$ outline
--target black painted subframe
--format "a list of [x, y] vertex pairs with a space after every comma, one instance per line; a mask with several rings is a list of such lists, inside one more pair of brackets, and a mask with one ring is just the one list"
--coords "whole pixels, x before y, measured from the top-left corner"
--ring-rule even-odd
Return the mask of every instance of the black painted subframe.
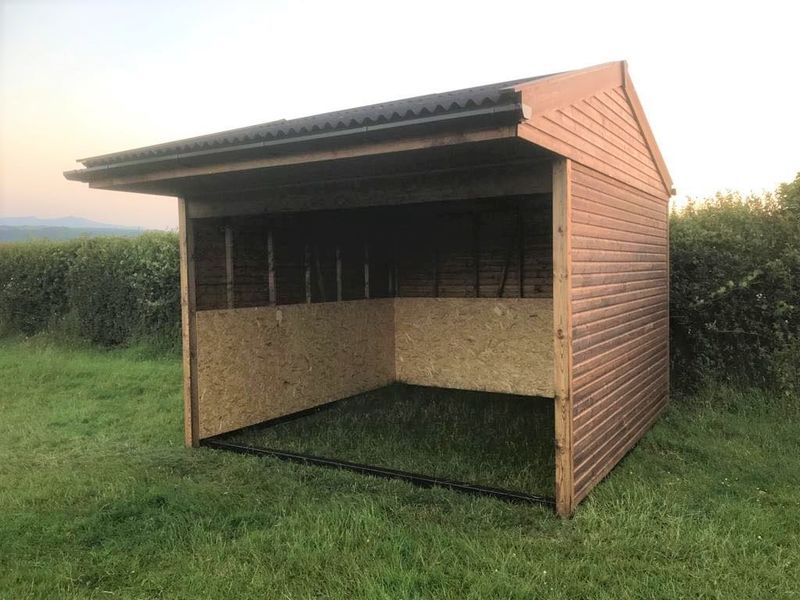
[[463, 493], [491, 497], [510, 502], [538, 504], [555, 507], [554, 498], [467, 483], [387, 468], [272, 449], [249, 446], [226, 441], [220, 436], [200, 440], [200, 444], [206, 447], [250, 455], [275, 458], [286, 461], [310, 465], [339, 469], [382, 478], [400, 480], [426, 488], [436, 486]]

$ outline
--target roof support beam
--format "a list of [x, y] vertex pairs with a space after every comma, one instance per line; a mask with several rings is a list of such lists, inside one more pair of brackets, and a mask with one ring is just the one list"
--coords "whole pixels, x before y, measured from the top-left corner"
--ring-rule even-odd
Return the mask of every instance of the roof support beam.
[[[181, 164], [181, 158], [157, 166], [147, 165], [147, 172], [114, 175], [113, 169], [108, 169], [108, 175], [104, 177], [105, 173], [99, 172], [89, 185], [93, 188], [138, 192], [137, 185], [161, 182], [166, 188], [172, 180], [213, 175], [238, 173], [276, 167], [410, 151], [503, 139], [516, 138], [516, 122], [482, 129], [441, 133], [387, 140], [363, 142], [342, 147], [313, 149], [294, 152], [283, 150], [278, 154], [252, 159], [191, 166]], [[170, 193], [155, 190], [149, 193]]]
[[350, 208], [510, 196], [551, 192], [551, 174], [550, 161], [542, 161], [508, 165], [412, 174], [400, 176], [358, 179], [334, 183], [284, 187], [237, 193], [194, 196], [188, 207], [192, 218], [203, 218], [270, 213]]

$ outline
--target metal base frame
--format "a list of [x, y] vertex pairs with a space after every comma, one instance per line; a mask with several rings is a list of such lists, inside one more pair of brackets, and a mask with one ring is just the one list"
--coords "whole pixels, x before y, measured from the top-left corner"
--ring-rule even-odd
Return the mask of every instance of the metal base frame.
[[276, 458], [284, 461], [343, 470], [380, 478], [400, 480], [423, 488], [439, 487], [462, 493], [493, 498], [509, 502], [544, 505], [555, 509], [555, 498], [529, 494], [522, 492], [485, 486], [383, 467], [269, 448], [258, 447], [227, 441], [231, 437], [245, 430], [267, 427], [306, 416], [329, 408], [336, 402], [306, 410], [220, 435], [200, 440], [200, 446], [247, 455]]

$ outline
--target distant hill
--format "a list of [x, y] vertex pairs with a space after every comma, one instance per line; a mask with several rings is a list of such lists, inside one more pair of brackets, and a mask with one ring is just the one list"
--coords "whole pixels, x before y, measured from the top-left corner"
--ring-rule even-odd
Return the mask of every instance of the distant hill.
[[100, 227], [96, 228], [88, 227], [58, 227], [16, 226], [0, 225], [0, 242], [18, 242], [38, 239], [57, 240], [65, 240], [77, 238], [84, 236], [92, 237], [101, 236], [113, 236], [134, 237], [143, 234], [144, 229], [106, 228]]
[[0, 242], [16, 242], [37, 239], [64, 240], [87, 236], [116, 236], [133, 237], [142, 234], [145, 229], [102, 223], [80, 217], [70, 216], [58, 218], [42, 218], [30, 216], [24, 217], [0, 217]]
[[135, 230], [140, 228], [103, 223], [80, 217], [71, 216], [56, 218], [42, 218], [31, 216], [25, 216], [21, 217], [0, 217], [0, 226], [11, 226], [16, 227], [20, 226], [31, 227], [59, 227], [88, 229], [118, 229]]

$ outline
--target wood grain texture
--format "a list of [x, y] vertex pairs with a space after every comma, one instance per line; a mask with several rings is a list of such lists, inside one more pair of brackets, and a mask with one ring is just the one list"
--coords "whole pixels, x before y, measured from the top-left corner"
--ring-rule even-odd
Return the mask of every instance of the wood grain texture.
[[571, 357], [572, 433], [575, 503], [579, 502], [641, 438], [666, 404], [668, 397], [668, 291], [667, 191], [655, 196], [576, 162], [571, 174], [573, 202], [570, 215], [575, 224], [570, 233], [573, 275], [570, 287], [572, 323]]
[[[532, 115], [518, 126], [518, 134], [525, 139], [607, 175], [637, 190], [657, 198], [669, 196], [671, 183], [647, 122], [642, 123], [643, 115], [638, 104], [634, 107], [627, 91], [624, 66], [619, 62], [619, 74], [612, 77], [610, 72], [592, 86], [575, 87], [574, 93], [561, 92], [559, 96], [547, 95], [543, 101], [536, 100], [542, 92], [534, 85], [522, 90], [523, 102], [534, 107]], [[598, 78], [602, 73], [597, 72], [593, 77]], [[647, 206], [647, 202], [642, 200], [642, 207]]]
[[187, 218], [187, 200], [178, 198], [179, 224], [180, 282], [182, 337], [183, 386], [184, 402], [184, 440], [186, 446], [197, 446], [199, 438], [197, 399], [196, 329], [194, 238], [193, 221]]
[[571, 265], [571, 202], [572, 162], [568, 159], [557, 159], [553, 165], [553, 209], [552, 213], [553, 245], [553, 336], [554, 358], [555, 432], [555, 490], [557, 513], [564, 518], [570, 516], [574, 510], [573, 462], [573, 405], [571, 395], [571, 368], [572, 362], [571, 343], [573, 332], [572, 323], [572, 307], [570, 299]]
[[545, 298], [514, 298], [500, 299], [478, 298], [396, 298], [395, 302], [396, 364], [397, 380], [410, 384], [549, 397], [553, 396], [552, 300]]
[[524, 104], [535, 112], [542, 112], [561, 106], [570, 104], [577, 100], [590, 95], [599, 90], [610, 89], [623, 84], [623, 63], [615, 61], [572, 71], [552, 75], [526, 83], [522, 83], [515, 88], [523, 93]]
[[673, 182], [659, 148], [656, 143], [650, 126], [630, 77], [627, 64], [628, 63], [624, 62], [623, 79], [623, 84], [632, 108], [648, 142], [648, 147], [654, 160], [659, 167], [659, 170], [664, 183], [669, 192], [670, 196], [675, 194], [673, 187]]
[[199, 426], [199, 438], [208, 437], [383, 386], [394, 380], [394, 325], [392, 300], [388, 299], [205, 311], [198, 312], [196, 317]]

